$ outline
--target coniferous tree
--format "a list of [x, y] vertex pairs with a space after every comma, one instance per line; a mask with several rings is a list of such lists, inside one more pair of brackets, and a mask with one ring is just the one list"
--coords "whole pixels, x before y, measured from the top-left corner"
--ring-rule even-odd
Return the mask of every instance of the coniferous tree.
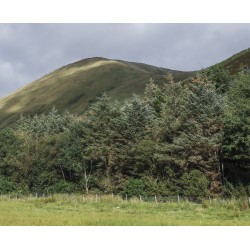
[[149, 105], [156, 113], [156, 115], [160, 116], [159, 115], [162, 110], [162, 107], [165, 102], [164, 94], [157, 84], [155, 84], [153, 79], [150, 79], [149, 83], [146, 86], [144, 94], [145, 94], [145, 103]]
[[221, 65], [214, 65], [208, 69], [203, 71], [204, 74], [207, 78], [215, 87], [217, 92], [221, 94], [226, 94], [232, 82], [232, 77], [230, 74], [230, 72]]
[[136, 176], [141, 172], [146, 170], [146, 168], [153, 164], [153, 155], [154, 147], [152, 139], [152, 135], [154, 120], [156, 117], [155, 113], [152, 107], [145, 102], [138, 96], [134, 95], [131, 99], [126, 101], [122, 109], [123, 110], [122, 114], [121, 119], [123, 126], [122, 136], [124, 141], [123, 147], [126, 155], [124, 161], [125, 165], [123, 168], [124, 173], [130, 174]]
[[173, 82], [168, 85], [168, 95], [166, 98], [166, 106], [163, 115], [165, 126], [165, 131], [163, 131], [163, 142], [159, 149], [161, 159], [165, 155], [166, 164], [175, 167], [174, 173], [180, 174], [191, 171], [193, 169], [197, 169], [203, 172], [210, 180], [210, 191], [215, 194], [220, 192], [220, 169], [219, 160], [222, 138], [222, 131], [223, 125], [222, 121], [223, 109], [223, 99], [216, 91], [212, 83], [205, 81], [202, 77], [197, 76], [194, 81], [183, 87], [179, 84]]
[[[152, 80], [146, 86], [145, 95], [141, 97], [135, 95], [124, 102], [112, 101], [107, 95], [103, 95], [85, 112], [83, 116], [77, 117], [68, 113], [59, 114], [54, 107], [49, 113], [26, 118], [22, 117], [11, 129], [0, 130], [0, 182], [5, 184], [0, 185], [0, 192], [36, 192], [41, 194], [45, 192], [77, 192], [95, 190], [108, 193], [113, 192], [123, 194], [127, 193], [137, 195], [179, 195], [191, 196], [199, 198], [208, 195], [208, 189], [212, 195], [220, 194], [223, 174], [223, 162], [225, 167], [225, 194], [234, 187], [227, 180], [235, 184], [242, 182], [247, 185], [250, 180], [248, 173], [250, 164], [250, 124], [249, 120], [250, 114], [250, 81], [249, 72], [243, 71], [236, 76], [233, 81], [222, 68], [213, 68], [208, 72], [204, 72], [182, 83], [175, 82], [169, 73], [166, 77], [167, 81], [163, 88], [158, 87]], [[238, 185], [240, 190], [244, 189], [242, 185]]]
[[187, 96], [186, 110], [187, 114], [186, 120], [184, 124], [184, 129], [180, 136], [176, 139], [174, 143], [176, 146], [184, 149], [184, 155], [188, 169], [199, 169], [207, 176], [211, 183], [210, 188], [211, 193], [216, 194], [220, 194], [221, 178], [220, 159], [223, 131], [223, 119], [224, 104], [222, 96], [216, 92], [213, 84], [200, 78], [198, 83], [190, 84], [190, 89]]
[[86, 114], [84, 120], [84, 131], [86, 143], [86, 154], [85, 159], [91, 167], [96, 166], [96, 182], [97, 186], [105, 191], [111, 192], [115, 190], [119, 185], [120, 180], [119, 175], [119, 171], [117, 171], [118, 163], [117, 163], [120, 150], [119, 146], [121, 142], [119, 133], [117, 133], [118, 125], [117, 121], [120, 116], [120, 108], [117, 102], [112, 103], [107, 95], [103, 94], [97, 101], [89, 110]]

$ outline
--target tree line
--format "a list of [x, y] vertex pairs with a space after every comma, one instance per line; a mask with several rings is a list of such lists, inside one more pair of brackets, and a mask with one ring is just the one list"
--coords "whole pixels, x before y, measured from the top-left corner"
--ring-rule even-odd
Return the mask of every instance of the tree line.
[[104, 94], [95, 101], [83, 115], [78, 116], [65, 112], [61, 114], [54, 108], [47, 114], [36, 115], [32, 117], [22, 117], [12, 126], [0, 130], [0, 193], [28, 193], [33, 192], [40, 193], [87, 193], [91, 192], [110, 193], [132, 196], [143, 195], [147, 196], [156, 195], [181, 195], [193, 197], [250, 195], [250, 84], [250, 72], [245, 69], [232, 77], [222, 66], [215, 66], [208, 70], [204, 70], [184, 82], [175, 82], [172, 76], [168, 73], [164, 86], [160, 87], [151, 79], [146, 86], [144, 95], [140, 96], [135, 95], [124, 101], [113, 101], [108, 95]]

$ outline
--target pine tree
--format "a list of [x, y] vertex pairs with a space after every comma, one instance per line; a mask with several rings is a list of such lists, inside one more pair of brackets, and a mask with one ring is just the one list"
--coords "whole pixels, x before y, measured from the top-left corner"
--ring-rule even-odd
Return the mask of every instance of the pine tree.
[[216, 91], [212, 83], [203, 79], [198, 75], [195, 80], [184, 87], [177, 83], [168, 84], [168, 95], [166, 98], [166, 106], [163, 113], [163, 121], [165, 125], [165, 131], [163, 131], [163, 142], [159, 153], [161, 159], [165, 154], [166, 164], [178, 167], [176, 172], [183, 173], [188, 172], [193, 169], [197, 169], [203, 172], [210, 180], [210, 191], [215, 194], [220, 192], [220, 160], [219, 158], [222, 140], [223, 126], [222, 120], [223, 110], [223, 99]]
[[149, 82], [146, 86], [144, 94], [145, 94], [145, 103], [152, 107], [156, 114], [156, 115], [160, 116], [159, 115], [162, 110], [162, 107], [165, 101], [164, 95], [163, 91], [159, 88], [159, 86], [155, 84], [153, 79], [151, 78]]
[[206, 76], [208, 79], [215, 87], [217, 92], [221, 94], [226, 94], [229, 89], [232, 82], [232, 77], [230, 74], [230, 72], [221, 65], [214, 65], [208, 69], [203, 71], [205, 77]]
[[109, 97], [104, 93], [97, 101], [94, 105], [92, 105], [86, 114], [84, 120], [84, 131], [86, 143], [86, 152], [85, 159], [89, 165], [93, 166], [94, 164], [96, 171], [96, 176], [97, 180], [96, 184], [105, 191], [110, 192], [114, 191], [119, 185], [119, 171], [117, 171], [118, 163], [119, 149], [121, 141], [120, 140], [120, 135], [118, 132], [118, 122], [121, 111], [118, 102], [112, 103]]
[[124, 156], [123, 163], [123, 173], [128, 176], [133, 176], [138, 177], [141, 173], [146, 171], [153, 163], [153, 157], [154, 145], [153, 136], [154, 132], [153, 127], [154, 127], [154, 123], [157, 117], [155, 112], [153, 108], [148, 104], [148, 100], [143, 102], [143, 99], [135, 95], [131, 99], [127, 100], [122, 108], [122, 114], [120, 119], [122, 126], [122, 130], [120, 130], [123, 139], [122, 154]]

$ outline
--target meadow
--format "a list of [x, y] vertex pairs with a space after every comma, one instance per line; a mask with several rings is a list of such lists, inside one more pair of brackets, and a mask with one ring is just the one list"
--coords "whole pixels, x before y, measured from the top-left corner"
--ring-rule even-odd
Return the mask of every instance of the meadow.
[[8, 226], [6, 225], [14, 226], [79, 226], [196, 226], [250, 226], [250, 211], [247, 198], [224, 200], [220, 199], [214, 200], [204, 200], [199, 204], [187, 201], [158, 203], [152, 202], [146, 202], [137, 198], [125, 200], [118, 196], [105, 195], [100, 197], [92, 196], [72, 195], [70, 196], [66, 195], [55, 195], [47, 197], [17, 197], [1, 196], [0, 201], [0, 226]]

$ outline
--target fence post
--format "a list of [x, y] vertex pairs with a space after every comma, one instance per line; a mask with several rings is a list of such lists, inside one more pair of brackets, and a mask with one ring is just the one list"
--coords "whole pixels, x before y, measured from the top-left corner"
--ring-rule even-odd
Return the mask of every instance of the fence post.
[[140, 194], [139, 197], [141, 203], [142, 201], [142, 199]]
[[155, 194], [155, 203], [158, 204], [157, 200], [157, 196]]
[[177, 196], [178, 202], [179, 204], [180, 202], [180, 196], [179, 195]]
[[36, 198], [38, 198], [38, 194], [36, 192]]
[[248, 197], [248, 203], [250, 207], [250, 197]]
[[112, 194], [112, 200], [114, 197], [113, 192]]
[[211, 204], [211, 197], [209, 195], [209, 201]]
[[98, 198], [98, 197], [96, 193], [96, 203]]

